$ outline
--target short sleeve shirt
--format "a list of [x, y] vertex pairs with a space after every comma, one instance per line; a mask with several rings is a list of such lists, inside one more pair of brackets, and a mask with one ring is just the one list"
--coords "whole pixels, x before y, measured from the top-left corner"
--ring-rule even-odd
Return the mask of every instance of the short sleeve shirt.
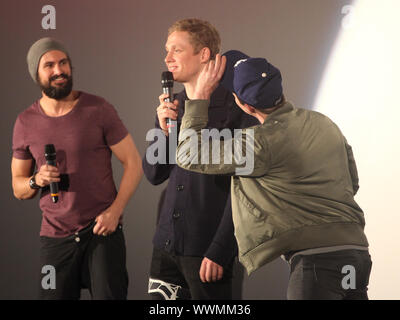
[[13, 138], [13, 158], [25, 160], [30, 159], [34, 160], [38, 169], [45, 164], [44, 148], [46, 144], [54, 144], [56, 151], [56, 160], [61, 176], [61, 181], [59, 185], [59, 199], [57, 203], [52, 203], [49, 188], [43, 188], [40, 197], [40, 205], [43, 215], [40, 236], [61, 237], [70, 235], [88, 225], [98, 215], [112, 204], [117, 194], [112, 172], [111, 158], [112, 154], [110, 146], [115, 145], [127, 136], [128, 132], [118, 115], [114, 107], [101, 97], [81, 92], [77, 104], [69, 113], [59, 117], [50, 117], [44, 113], [38, 100], [18, 116], [14, 127]]

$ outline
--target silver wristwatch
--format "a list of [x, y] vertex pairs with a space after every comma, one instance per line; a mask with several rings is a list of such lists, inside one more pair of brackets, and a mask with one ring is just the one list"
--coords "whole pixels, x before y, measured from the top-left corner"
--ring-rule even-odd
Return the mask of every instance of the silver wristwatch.
[[36, 172], [31, 178], [29, 181], [29, 185], [31, 189], [39, 189], [41, 188], [38, 184], [37, 186], [35, 178], [36, 176]]

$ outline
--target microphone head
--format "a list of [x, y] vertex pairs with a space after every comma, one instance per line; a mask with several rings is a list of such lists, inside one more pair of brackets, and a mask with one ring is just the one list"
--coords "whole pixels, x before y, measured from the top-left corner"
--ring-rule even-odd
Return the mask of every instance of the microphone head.
[[55, 160], [56, 158], [56, 152], [55, 148], [53, 144], [48, 144], [46, 145], [45, 146], [45, 156], [46, 160]]
[[174, 81], [172, 72], [166, 71], [164, 72], [162, 72], [161, 79], [161, 83], [163, 88], [168, 87], [168, 88], [172, 88], [173, 87], [173, 83]]

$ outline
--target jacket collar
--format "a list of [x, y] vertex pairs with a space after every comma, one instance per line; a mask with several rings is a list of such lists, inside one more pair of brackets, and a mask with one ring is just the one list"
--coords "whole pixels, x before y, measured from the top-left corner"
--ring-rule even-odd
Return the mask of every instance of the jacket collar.
[[[229, 94], [231, 94], [230, 92], [220, 85], [214, 90], [210, 98], [211, 103], [209, 107], [210, 108], [217, 106], [221, 106], [225, 104], [226, 99], [227, 99]], [[183, 97], [183, 100], [188, 100], [188, 99], [185, 88], [182, 93]]]
[[270, 114], [269, 114], [264, 123], [265, 123], [274, 119], [278, 117], [283, 114], [288, 113], [294, 110], [294, 107], [290, 102], [286, 101], [282, 107], [274, 111]]

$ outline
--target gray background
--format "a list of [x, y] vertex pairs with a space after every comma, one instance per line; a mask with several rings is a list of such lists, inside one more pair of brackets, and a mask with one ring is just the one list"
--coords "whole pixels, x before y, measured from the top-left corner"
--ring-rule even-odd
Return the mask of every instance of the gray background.
[[[114, 1], [84, 0], [54, 1], [2, 0], [0, 4], [1, 124], [1, 145], [3, 153], [1, 158], [0, 272], [0, 299], [35, 299], [38, 281], [38, 239], [41, 217], [37, 199], [26, 201], [16, 200], [12, 195], [10, 164], [12, 155], [11, 148], [12, 130], [16, 116], [41, 95], [28, 74], [25, 59], [27, 51], [33, 42], [44, 36], [52, 36], [64, 42], [70, 53], [74, 68], [74, 88], [102, 96], [115, 106], [143, 156], [146, 148], [145, 134], [153, 126], [160, 88], [160, 73], [165, 70], [164, 58], [167, 29], [175, 20], [190, 17], [196, 17], [208, 20], [219, 30], [222, 40], [222, 50], [239, 49], [252, 56], [265, 57], [281, 69], [287, 98], [299, 107], [312, 108], [319, 84], [344, 16], [340, 10], [351, 0], [253, 0], [245, 1], [229, 0], [177, 1], [136, 1], [118, 0]], [[127, 262], [130, 279], [129, 299], [146, 299], [149, 268], [159, 195], [166, 185], [152, 186], [144, 178], [126, 210], [124, 218], [127, 247]], [[288, 278], [287, 264], [278, 259], [249, 276], [243, 275], [243, 299], [284, 299]], [[56, 9], [56, 30], [42, 30], [42, 7], [48, 4], [54, 5]], [[122, 172], [122, 167], [114, 158], [115, 180], [118, 185]], [[239, 274], [237, 279], [240, 284], [241, 278]]]

